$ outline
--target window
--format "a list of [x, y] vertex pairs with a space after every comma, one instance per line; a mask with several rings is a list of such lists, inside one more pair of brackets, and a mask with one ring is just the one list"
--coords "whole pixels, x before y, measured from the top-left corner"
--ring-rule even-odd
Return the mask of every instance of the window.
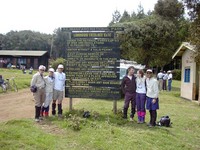
[[184, 81], [184, 82], [188, 82], [189, 84], [190, 80], [190, 68], [185, 68]]
[[25, 65], [26, 63], [26, 58], [18, 58], [18, 64]]

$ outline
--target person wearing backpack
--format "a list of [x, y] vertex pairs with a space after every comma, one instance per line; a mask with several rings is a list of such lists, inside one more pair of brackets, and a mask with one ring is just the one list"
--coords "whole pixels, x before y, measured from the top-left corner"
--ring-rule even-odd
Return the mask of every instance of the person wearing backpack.
[[143, 123], [145, 122], [146, 108], [145, 110], [146, 96], [146, 78], [145, 78], [143, 70], [139, 70], [137, 71], [136, 86], [136, 103], [137, 111], [138, 119], [138, 123]]
[[159, 91], [157, 79], [156, 80], [153, 76], [153, 71], [150, 69], [149, 68], [146, 72], [147, 79], [146, 80], [147, 91], [146, 96], [147, 96], [146, 109], [149, 110], [150, 116], [150, 121], [148, 125], [149, 127], [153, 127], [156, 126], [157, 113], [157, 109], [159, 109], [159, 101], [158, 97]]

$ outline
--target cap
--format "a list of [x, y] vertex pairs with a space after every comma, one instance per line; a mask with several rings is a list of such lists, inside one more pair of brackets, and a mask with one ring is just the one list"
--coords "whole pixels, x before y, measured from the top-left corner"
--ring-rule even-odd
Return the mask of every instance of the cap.
[[49, 72], [54, 72], [54, 69], [53, 68], [49, 68]]
[[147, 72], [154, 72], [150, 69], [147, 69], [146, 73]]
[[169, 73], [171, 73], [171, 70], [168, 70], [170, 71], [166, 71]]
[[41, 65], [39, 66], [39, 70], [45, 70], [47, 68], [45, 66]]
[[60, 69], [58, 68], [62, 69], [65, 67], [61, 64], [59, 64], [57, 68]]

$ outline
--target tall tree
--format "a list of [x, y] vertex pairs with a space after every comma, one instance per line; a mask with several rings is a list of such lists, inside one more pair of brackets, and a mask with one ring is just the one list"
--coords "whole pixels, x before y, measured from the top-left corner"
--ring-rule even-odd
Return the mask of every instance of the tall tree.
[[119, 35], [119, 38], [121, 42], [121, 50], [122, 48], [121, 56], [126, 59], [133, 59], [139, 63], [146, 64], [144, 65], [151, 66], [158, 66], [160, 67], [170, 62], [172, 54], [173, 54], [177, 46], [176, 41], [176, 28], [175, 24], [171, 21], [163, 20], [161, 17], [157, 16], [152, 16], [147, 18], [143, 19], [138, 22], [132, 23], [131, 27], [123, 34]]
[[182, 17], [184, 13], [184, 7], [182, 3], [177, 0], [158, 0], [158, 1], [155, 6], [154, 9], [155, 13], [165, 18], [165, 19], [172, 20], [173, 20], [173, 21], [178, 19]]
[[196, 46], [196, 56], [195, 58], [197, 63], [200, 63], [200, 37], [199, 39], [200, 35], [200, 0], [183, 0], [185, 3], [189, 11], [188, 13], [190, 17], [192, 24], [191, 22], [190, 31], [190, 35], [189, 40], [190, 40], [192, 44]]
[[119, 22], [121, 17], [121, 15], [119, 11], [117, 10], [116, 9], [112, 15], [112, 20], [109, 24], [109, 26], [113, 26], [112, 25]]
[[69, 38], [69, 33], [65, 32], [62, 31], [61, 28], [59, 28], [55, 30], [54, 33], [52, 41], [53, 40], [52, 50], [51, 54], [53, 58], [63, 57], [64, 59], [66, 56], [67, 45], [67, 41]]
[[129, 22], [131, 18], [128, 12], [125, 10], [122, 16], [119, 21], [120, 22]]
[[137, 13], [137, 18], [140, 19], [144, 18], [146, 15], [145, 16], [143, 5], [142, 7], [141, 2], [138, 6]]

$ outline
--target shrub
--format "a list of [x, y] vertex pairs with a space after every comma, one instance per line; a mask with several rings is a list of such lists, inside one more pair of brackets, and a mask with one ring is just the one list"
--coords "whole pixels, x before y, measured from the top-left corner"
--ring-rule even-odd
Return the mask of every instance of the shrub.
[[66, 61], [64, 58], [58, 58], [55, 60], [51, 60], [50, 63], [51, 67], [55, 69], [56, 70], [58, 65], [61, 64], [63, 64], [65, 67]]
[[181, 70], [180, 69], [176, 69], [172, 71], [173, 73], [173, 79], [175, 80], [179, 80], [180, 82], [181, 78]]

